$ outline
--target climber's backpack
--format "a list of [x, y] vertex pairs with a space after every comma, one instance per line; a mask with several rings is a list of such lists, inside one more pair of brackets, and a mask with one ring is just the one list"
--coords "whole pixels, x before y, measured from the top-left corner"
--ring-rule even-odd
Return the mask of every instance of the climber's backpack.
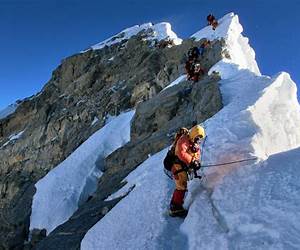
[[199, 47], [193, 47], [189, 49], [188, 54], [188, 58], [193, 59], [197, 59], [199, 57], [200, 53], [199, 49], [197, 48]]
[[177, 156], [175, 154], [175, 149], [177, 142], [182, 135], [188, 134], [188, 129], [184, 128], [180, 128], [178, 132], [176, 134], [175, 139], [173, 143], [171, 148], [168, 151], [166, 156], [163, 161], [164, 167], [166, 170], [171, 171], [173, 165], [177, 159]]

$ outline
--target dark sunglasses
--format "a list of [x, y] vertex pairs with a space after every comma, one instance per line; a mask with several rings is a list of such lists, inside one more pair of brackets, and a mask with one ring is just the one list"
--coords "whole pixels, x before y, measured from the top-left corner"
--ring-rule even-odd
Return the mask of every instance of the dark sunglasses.
[[194, 143], [199, 144], [203, 138], [202, 136], [198, 136], [194, 138]]

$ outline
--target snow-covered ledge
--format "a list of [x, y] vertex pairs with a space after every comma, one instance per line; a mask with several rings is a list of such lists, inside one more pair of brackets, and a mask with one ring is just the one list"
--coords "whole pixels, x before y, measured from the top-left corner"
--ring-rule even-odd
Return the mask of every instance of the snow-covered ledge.
[[79, 147], [67, 158], [51, 171], [43, 178], [37, 182], [35, 186], [37, 191], [33, 198], [31, 219], [30, 220], [30, 230], [35, 229], [46, 229], [48, 234], [61, 224], [68, 220], [77, 209], [79, 205], [87, 199], [89, 195], [93, 193], [96, 189], [98, 180], [102, 173], [99, 168], [99, 163], [108, 155], [118, 148], [127, 143], [130, 139], [130, 123], [135, 111], [124, 113], [113, 119], [105, 126], [96, 132]]

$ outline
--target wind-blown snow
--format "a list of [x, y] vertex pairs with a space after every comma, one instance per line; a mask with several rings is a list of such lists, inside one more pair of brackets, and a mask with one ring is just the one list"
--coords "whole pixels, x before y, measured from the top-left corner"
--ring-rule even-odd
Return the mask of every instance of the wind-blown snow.
[[5, 147], [7, 145], [11, 142], [17, 140], [21, 137], [24, 132], [24, 130], [22, 131], [18, 132], [20, 133], [10, 135], [8, 139], [10, 139], [4, 144], [3, 144], [1, 148]]
[[118, 148], [127, 143], [130, 139], [130, 123], [135, 111], [131, 111], [126, 113], [121, 114], [95, 133], [79, 147], [72, 154], [35, 184], [37, 190], [33, 200], [30, 227], [31, 230], [35, 228], [41, 229], [45, 228], [48, 234], [58, 226], [70, 218], [70, 217], [77, 209], [81, 202], [85, 201], [91, 193], [93, 193], [96, 189], [98, 179], [102, 174], [99, 167], [104, 158]]
[[164, 22], [153, 25], [152, 23], [147, 23], [140, 25], [136, 25], [132, 27], [126, 29], [122, 31], [116, 35], [105, 40], [95, 45], [94, 45], [90, 47], [94, 50], [101, 49], [106, 46], [110, 46], [114, 44], [118, 43], [124, 40], [130, 39], [133, 36], [144, 30], [148, 33], [146, 40], [157, 40], [159, 41], [162, 40], [169, 39], [173, 41], [175, 45], [181, 44], [182, 40], [182, 39], [178, 38], [176, 34], [172, 31], [171, 26], [169, 23]]
[[229, 53], [232, 63], [237, 64], [242, 68], [248, 69], [258, 75], [261, 75], [255, 59], [255, 54], [254, 50], [250, 47], [248, 38], [244, 37], [241, 33], [243, 32], [243, 28], [239, 21], [238, 16], [233, 13], [229, 13], [219, 20], [218, 19], [219, 24], [214, 32], [211, 26], [207, 26], [201, 30], [192, 35], [191, 37], [197, 40], [201, 40], [202, 38], [206, 38], [210, 40], [219, 39], [225, 39], [226, 47]]
[[100, 120], [95, 116], [91, 124], [92, 127], [94, 125]]
[[18, 106], [18, 105], [19, 104], [15, 103], [10, 105], [9, 106], [2, 110], [0, 110], [0, 119], [4, 119], [5, 118], [11, 114], [14, 113]]
[[236, 15], [230, 14], [220, 20], [220, 25], [215, 32], [208, 27], [194, 35], [198, 39], [209, 34], [217, 34], [233, 44], [229, 49], [230, 59], [223, 59], [210, 69], [209, 75], [214, 71], [219, 73], [221, 77], [220, 86], [224, 108], [204, 123], [207, 135], [202, 161], [203, 165], [233, 161], [256, 156], [257, 162], [252, 161], [205, 169], [206, 181], [201, 186], [197, 179], [189, 183], [189, 191], [185, 204], [190, 210], [184, 222], [165, 215], [164, 210], [168, 207], [173, 183], [167, 180], [162, 171], [162, 163], [166, 150], [160, 152], [147, 160], [126, 178], [129, 184], [109, 198], [113, 198], [126, 192], [131, 186], [136, 185], [132, 192], [115, 206], [109, 213], [87, 232], [81, 244], [82, 249], [255, 249], [300, 249], [300, 223], [298, 223], [300, 198], [300, 180], [296, 177], [299, 170], [300, 138], [300, 109], [296, 93], [296, 86], [287, 73], [281, 73], [273, 77], [261, 76], [254, 58], [254, 54], [247, 41], [242, 39], [240, 34], [242, 30]]
[[176, 85], [186, 80], [187, 78], [186, 74], [179, 76], [177, 79], [172, 82], [167, 86], [162, 90], [164, 90], [171, 87]]

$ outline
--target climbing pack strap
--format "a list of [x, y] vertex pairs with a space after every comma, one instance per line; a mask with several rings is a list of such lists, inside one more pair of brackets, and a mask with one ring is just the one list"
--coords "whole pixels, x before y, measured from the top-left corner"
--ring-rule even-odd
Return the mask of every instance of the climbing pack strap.
[[173, 180], [173, 176], [171, 172], [164, 168], [164, 173], [167, 175], [165, 176], [169, 176], [167, 177], [171, 179], [172, 180]]
[[[172, 145], [171, 149], [169, 149], [166, 156], [163, 161], [164, 167], [167, 171], [171, 171], [171, 169], [174, 163], [178, 163], [178, 161], [180, 161], [177, 156], [175, 154], [175, 148], [178, 141], [184, 134], [188, 134], [188, 130], [185, 128], [183, 127], [179, 129], [179, 130], [176, 134], [175, 139]], [[180, 162], [179, 162], [179, 164], [183, 164]]]
[[253, 161], [259, 159], [256, 157], [252, 157], [254, 158], [250, 158], [238, 160], [229, 162], [214, 164], [203, 165], [202, 167], [212, 167], [226, 165], [237, 163], [239, 163], [249, 161]]
[[188, 170], [188, 168], [186, 167], [182, 167], [182, 168], [174, 172], [173, 175], [177, 175], [179, 173], [183, 172], [187, 172]]

